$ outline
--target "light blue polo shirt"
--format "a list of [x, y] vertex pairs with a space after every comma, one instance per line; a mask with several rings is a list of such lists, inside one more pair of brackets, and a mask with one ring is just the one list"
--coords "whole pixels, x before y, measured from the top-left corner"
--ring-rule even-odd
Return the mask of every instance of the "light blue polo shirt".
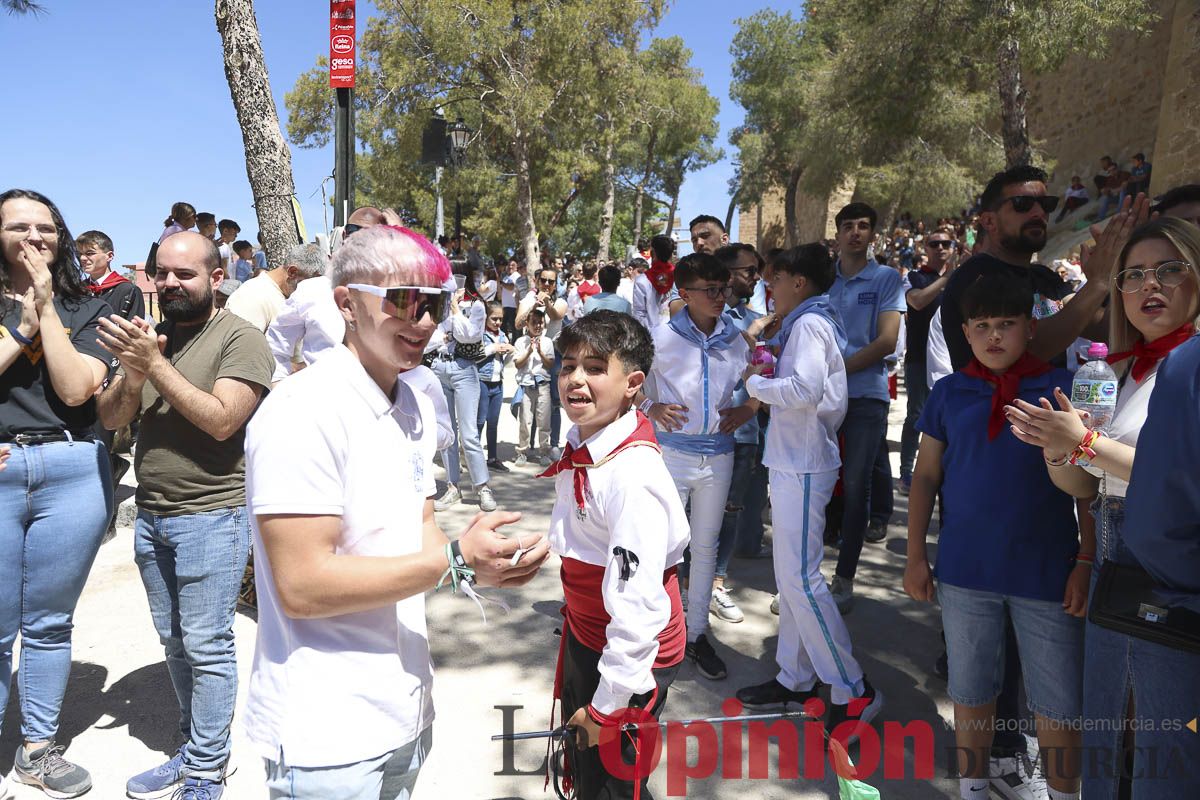
[[[843, 276], [838, 261], [835, 281], [828, 292], [831, 303], [840, 313], [847, 335], [848, 343], [842, 357], [847, 358], [871, 343], [877, 335], [877, 322], [880, 312], [893, 311], [903, 313], [907, 308], [904, 296], [903, 281], [898, 271], [879, 264], [871, 258], [859, 273], [848, 279]], [[847, 375], [848, 397], [889, 400], [887, 368], [882, 357], [877, 364]]]

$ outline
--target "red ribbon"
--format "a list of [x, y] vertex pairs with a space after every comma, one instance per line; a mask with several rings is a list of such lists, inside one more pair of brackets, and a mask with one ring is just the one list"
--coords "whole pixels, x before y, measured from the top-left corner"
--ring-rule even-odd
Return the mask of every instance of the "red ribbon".
[[1044, 374], [1052, 369], [1051, 365], [1026, 352], [1001, 375], [996, 375], [975, 358], [961, 370], [964, 374], [981, 379], [993, 385], [994, 389], [988, 427], [988, 438], [993, 441], [1008, 423], [1003, 407], [1012, 403], [1017, 397], [1020, 382], [1023, 378], [1036, 376]]
[[1149, 343], [1142, 341], [1137, 342], [1132, 349], [1108, 355], [1106, 361], [1111, 364], [1133, 357], [1134, 362], [1130, 372], [1136, 383], [1140, 383], [1159, 361], [1172, 351], [1176, 347], [1183, 343], [1197, 332], [1193, 324], [1189, 322]]
[[674, 284], [674, 265], [668, 262], [654, 260], [645, 274], [657, 292], [660, 296], [665, 295], [671, 290]]
[[641, 411], [636, 412], [638, 421], [634, 431], [619, 445], [598, 463], [593, 462], [586, 446], [576, 449], [569, 442], [561, 458], [536, 477], [553, 477], [567, 469], [574, 470], [573, 479], [574, 495], [577, 507], [581, 511], [585, 508], [587, 480], [587, 469], [606, 463], [629, 447], [638, 446], [658, 446], [652, 423]]
[[125, 278], [114, 272], [109, 272], [100, 284], [90, 283], [88, 285], [89, 290], [95, 295], [99, 295], [117, 285], [130, 282]]

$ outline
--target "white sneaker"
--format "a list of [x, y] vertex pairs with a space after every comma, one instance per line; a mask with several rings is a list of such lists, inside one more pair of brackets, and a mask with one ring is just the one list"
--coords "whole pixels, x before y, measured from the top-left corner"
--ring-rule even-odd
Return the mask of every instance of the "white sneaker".
[[680, 592], [682, 611], [686, 618], [688, 611], [688, 593], [686, 587], [680, 586]]
[[462, 499], [461, 493], [457, 486], [453, 485], [449, 485], [443, 495], [435, 500], [435, 511], [445, 511], [450, 507], [459, 503]]
[[770, 612], [778, 617], [780, 614], [780, 605], [779, 594], [775, 594], [770, 605]]
[[744, 614], [730, 597], [727, 590], [722, 586], [713, 588], [710, 604], [710, 612], [726, 622], [739, 623], [744, 620]]
[[850, 610], [853, 604], [853, 579], [846, 579], [839, 575], [835, 575], [830, 585], [830, 591], [840, 612], [844, 614]]
[[1042, 773], [1040, 762], [1034, 754], [1024, 757], [990, 758], [989, 763], [989, 780], [992, 790], [1007, 800], [1047, 800], [1048, 796], [1047, 786]]
[[522, 466], [527, 464], [527, 456], [525, 452], [519, 452], [516, 457], [513, 463], [517, 466]]
[[480, 510], [484, 512], [489, 512], [494, 511], [499, 507], [489, 486], [482, 486], [477, 489]]
[[12, 793], [12, 783], [9, 779], [9, 775], [6, 774], [0, 777], [0, 800], [9, 800], [15, 796]]

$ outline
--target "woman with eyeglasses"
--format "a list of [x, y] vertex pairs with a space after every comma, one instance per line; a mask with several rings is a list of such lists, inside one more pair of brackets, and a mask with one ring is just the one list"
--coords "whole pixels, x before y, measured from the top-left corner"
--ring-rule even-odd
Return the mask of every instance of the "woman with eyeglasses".
[[[1116, 412], [1107, 434], [1090, 446], [1095, 455], [1086, 466], [1073, 463], [1071, 457], [1089, 432], [1065, 395], [1057, 393], [1058, 411], [1044, 398], [1040, 408], [1019, 400], [1008, 416], [1019, 439], [1043, 448], [1051, 478], [1060, 489], [1079, 498], [1092, 498], [1098, 539], [1096, 553], [1080, 553], [1080, 562], [1092, 564], [1092, 594], [1102, 565], [1110, 560], [1120, 564], [1137, 564], [1124, 540], [1125, 501], [1138, 442], [1162, 361], [1176, 348], [1193, 337], [1200, 322], [1200, 228], [1182, 220], [1163, 217], [1136, 228], [1121, 251], [1110, 289], [1110, 360], [1120, 379]], [[1122, 634], [1088, 621], [1085, 638], [1083, 749], [1103, 761], [1083, 775], [1083, 795], [1090, 800], [1117, 798], [1121, 773], [1134, 775], [1133, 797], [1196, 797], [1200, 789], [1172, 787], [1170, 775], [1149, 779], [1155, 770], [1143, 762], [1149, 753], [1167, 754], [1184, 734], [1139, 726], [1130, 742], [1123, 732], [1135, 729], [1127, 719], [1162, 721], [1177, 716], [1176, 710], [1200, 708], [1200, 656]], [[1133, 772], [1125, 771], [1126, 747], [1137, 746]], [[1178, 414], [1197, 414], [1197, 408], [1179, 408]], [[1139, 775], [1148, 777], [1139, 788]]]
[[[53, 797], [76, 797], [92, 788], [88, 771], [63, 759], [63, 747], [54, 743], [71, 666], [71, 642], [74, 610], [112, 514], [114, 501], [107, 448], [92, 437], [97, 418], [93, 396], [108, 372], [109, 356], [97, 343], [98, 320], [113, 311], [84, 287], [74, 241], [57, 207], [45, 196], [23, 189], [0, 193], [0, 451], [8, 450], [7, 465], [0, 473], [0, 716], [7, 705], [13, 647], [19, 631], [22, 638], [20, 696], [22, 747], [18, 748], [13, 776], [17, 782], [39, 787]], [[1, 778], [0, 797], [6, 796]]]
[[440, 452], [447, 476], [447, 487], [435, 503], [435, 510], [443, 511], [462, 501], [460, 447], [467, 462], [468, 473], [477, 494], [480, 510], [490, 512], [498, 507], [489, 483], [490, 475], [477, 424], [480, 389], [478, 362], [482, 359], [487, 312], [486, 302], [481, 299], [472, 273], [468, 272], [462, 279], [462, 287], [453, 293], [450, 302], [450, 313], [439, 326], [442, 342], [433, 353], [432, 369], [440, 381], [449, 410], [452, 425], [457, 435], [454, 444]]

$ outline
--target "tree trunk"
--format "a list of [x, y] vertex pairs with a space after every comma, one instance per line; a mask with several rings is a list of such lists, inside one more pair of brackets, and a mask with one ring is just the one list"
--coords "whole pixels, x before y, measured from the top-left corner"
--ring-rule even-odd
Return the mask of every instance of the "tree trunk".
[[597, 252], [597, 262], [602, 265], [608, 261], [613, 228], [616, 189], [615, 180], [614, 147], [614, 138], [610, 122], [605, 151], [602, 175], [604, 198], [603, 202]]
[[[1009, 34], [1004, 37], [997, 51], [998, 85], [1002, 116], [1002, 136], [1007, 167], [1032, 164], [1032, 149], [1029, 137], [1026, 112], [1027, 92], [1023, 85], [1020, 58], [1020, 45], [1015, 36]], [[999, 14], [1006, 19], [1014, 14], [1013, 0], [1005, 0], [1000, 6]]]
[[536, 274], [536, 270], [540, 268], [540, 261], [537, 232], [534, 213], [530, 164], [526, 134], [517, 122], [512, 145], [515, 163], [517, 190], [517, 211], [521, 232], [525, 257], [525, 267], [528, 275]]
[[730, 232], [734, 213], [738, 203], [738, 192], [736, 189], [731, 195], [725, 218], [724, 224], [726, 232]]
[[799, 181], [803, 173], [803, 168], [798, 166], [791, 170], [785, 190], [784, 204], [785, 208], [785, 229], [784, 233], [785, 247], [789, 248], [797, 246], [800, 242], [800, 237], [796, 205]]
[[656, 147], [657, 129], [652, 127], [649, 138], [646, 155], [645, 169], [636, 189], [633, 234], [633, 240], [635, 244], [642, 238], [643, 214], [643, 204], [645, 188], [651, 177], [653, 166], [653, 155]]
[[290, 151], [281, 131], [275, 102], [271, 91], [252, 0], [216, 0], [215, 11], [216, 25], [222, 40], [225, 71], [244, 144], [246, 167], [268, 264], [274, 268], [285, 260], [288, 249], [299, 242], [297, 224], [292, 202], [294, 187]]

